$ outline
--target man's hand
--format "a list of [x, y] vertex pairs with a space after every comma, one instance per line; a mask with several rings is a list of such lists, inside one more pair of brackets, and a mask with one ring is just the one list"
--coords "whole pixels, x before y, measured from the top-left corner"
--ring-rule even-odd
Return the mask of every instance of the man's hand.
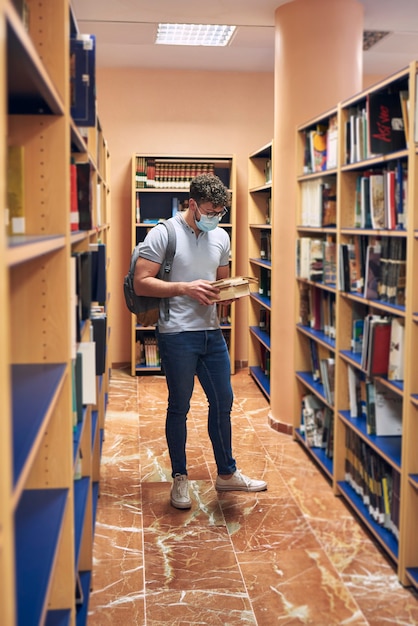
[[218, 299], [220, 291], [217, 287], [213, 286], [210, 281], [200, 279], [188, 283], [184, 283], [184, 294], [196, 300], [203, 305], [209, 305]]

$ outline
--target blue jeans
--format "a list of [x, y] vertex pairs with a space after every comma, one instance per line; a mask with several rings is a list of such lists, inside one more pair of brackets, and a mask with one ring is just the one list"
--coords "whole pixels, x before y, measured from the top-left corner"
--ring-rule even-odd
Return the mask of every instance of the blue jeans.
[[233, 400], [229, 353], [221, 330], [212, 330], [208, 331], [190, 331], [175, 333], [157, 333], [161, 360], [165, 375], [169, 394], [166, 421], [166, 437], [171, 461], [173, 478], [177, 473], [187, 475], [186, 449], [187, 431], [187, 419], [196, 375], [206, 395], [209, 404], [208, 415], [208, 432], [212, 445], [218, 474], [229, 474], [235, 472], [236, 466], [232, 453], [231, 440], [231, 412]]

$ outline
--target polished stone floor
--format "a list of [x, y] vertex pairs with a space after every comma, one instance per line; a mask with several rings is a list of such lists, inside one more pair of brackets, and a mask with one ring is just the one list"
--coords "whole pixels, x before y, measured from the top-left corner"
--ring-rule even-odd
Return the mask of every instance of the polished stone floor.
[[216, 472], [205, 425], [206, 405], [202, 390], [196, 386], [188, 422], [188, 463], [193, 505], [187, 512], [171, 508], [169, 500], [171, 481], [164, 432], [166, 396], [165, 379], [157, 376], [133, 378], [123, 369], [112, 373], [101, 467], [101, 494], [99, 499], [95, 537], [93, 573], [88, 622], [89, 626], [287, 625], [411, 626], [418, 623], [418, 602], [416, 594], [400, 585], [392, 566], [339, 498], [334, 496], [329, 484], [298, 443], [289, 436], [272, 430], [268, 424], [268, 405], [245, 369], [232, 377], [235, 395], [233, 414], [234, 454], [243, 473], [268, 480], [268, 491], [256, 494], [232, 493], [217, 494], [214, 488]]

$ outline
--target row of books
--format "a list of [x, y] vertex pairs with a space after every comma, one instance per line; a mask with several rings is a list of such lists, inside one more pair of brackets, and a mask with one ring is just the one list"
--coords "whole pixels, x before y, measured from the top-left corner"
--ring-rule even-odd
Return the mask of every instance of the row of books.
[[271, 294], [271, 271], [266, 268], [260, 267], [259, 270], [259, 276], [258, 291], [259, 295], [266, 298], [270, 298]]
[[70, 227], [71, 231], [86, 230], [91, 230], [95, 226], [100, 226], [102, 222], [101, 209], [101, 196], [99, 187], [96, 196], [96, 222], [94, 225], [93, 209], [92, 186], [91, 166], [89, 162], [81, 162], [79, 163], [71, 162], [70, 167]]
[[335, 241], [332, 237], [323, 238], [301, 237], [296, 240], [296, 276], [316, 282], [322, 282], [327, 285], [336, 287], [337, 279], [337, 259], [336, 257], [337, 249]]
[[328, 170], [332, 169], [337, 167], [337, 161], [338, 154], [337, 150], [338, 142], [338, 119], [335, 113], [326, 123], [314, 125], [316, 126], [305, 132], [304, 161], [303, 172], [306, 174]]
[[391, 532], [398, 538], [399, 534], [400, 473], [390, 465], [351, 429], [346, 428], [345, 455], [345, 479], [359, 496], [368, 510], [370, 517], [377, 523]]
[[350, 417], [353, 418], [363, 418], [366, 423], [367, 434], [381, 437], [402, 435], [402, 396], [398, 393], [378, 380], [371, 378], [361, 371], [350, 365], [348, 367], [348, 382]]
[[271, 261], [271, 231], [260, 231], [260, 259], [267, 261]]
[[[103, 304], [106, 300], [107, 293], [106, 266], [106, 244], [90, 244], [89, 251], [74, 252], [71, 257], [70, 262], [71, 294], [70, 303], [72, 319], [71, 325], [72, 335], [72, 352], [74, 358], [76, 343], [81, 341], [82, 329], [86, 320], [93, 318], [92, 312], [94, 303]], [[98, 312], [96, 307], [93, 312]]]
[[317, 342], [311, 339], [309, 339], [310, 345], [311, 369], [314, 382], [323, 384], [324, 396], [329, 405], [334, 405], [335, 378], [335, 357], [319, 353]]
[[140, 365], [144, 365], [148, 367], [160, 367], [161, 363], [160, 358], [157, 341], [156, 337], [151, 335], [143, 337], [142, 341], [141, 339], [136, 342], [136, 362]]
[[325, 405], [313, 394], [307, 394], [302, 397], [301, 409], [300, 431], [304, 436], [306, 445], [311, 448], [323, 448], [328, 458], [333, 458], [333, 411]]
[[214, 167], [213, 163], [192, 162], [168, 161], [136, 156], [136, 172], [135, 176], [136, 188], [177, 189], [189, 189], [190, 181], [196, 176], [203, 174], [214, 174]]
[[358, 228], [381, 229], [406, 229], [407, 189], [408, 174], [405, 162], [398, 160], [395, 166], [377, 170], [367, 170], [357, 177], [354, 212], [354, 227]]
[[389, 364], [391, 323], [389, 318], [378, 315], [368, 314], [363, 321], [363, 335], [361, 357], [361, 368], [370, 376], [387, 375]]
[[219, 321], [221, 325], [230, 325], [231, 323], [231, 305], [229, 304], [225, 304], [221, 303], [217, 305], [217, 310]]
[[25, 220], [24, 195], [25, 157], [24, 146], [13, 145], [8, 147], [7, 152], [7, 175], [6, 179], [7, 187], [7, 204], [5, 212], [5, 217], [6, 233], [11, 236], [25, 234], [26, 229]]
[[335, 177], [328, 177], [326, 180], [320, 179], [309, 180], [302, 183], [301, 188], [301, 214], [300, 223], [302, 226], [315, 227], [336, 227], [336, 209], [337, 205], [336, 184]]
[[260, 353], [260, 368], [264, 374], [269, 380], [270, 378], [270, 352], [264, 345], [260, 343], [259, 345]]
[[271, 159], [267, 159], [265, 165], [264, 171], [265, 177], [265, 182], [267, 183], [271, 183], [272, 181], [272, 163]]
[[370, 300], [377, 300], [401, 306], [405, 306], [406, 288], [406, 239], [402, 237], [395, 237], [369, 238], [365, 236], [353, 237], [352, 242], [340, 244], [339, 250], [340, 256], [339, 286], [342, 291], [362, 294], [366, 298]]
[[269, 335], [270, 335], [271, 323], [271, 314], [270, 310], [263, 308], [265, 307], [260, 307], [259, 312], [259, 321], [258, 325], [260, 329], [267, 333]]
[[322, 332], [331, 339], [335, 339], [335, 314], [336, 298], [335, 293], [320, 289], [314, 286], [304, 283], [299, 283], [299, 323], [316, 331]]
[[368, 94], [363, 106], [349, 109], [345, 128], [346, 148], [346, 163], [354, 163], [365, 160], [374, 156], [389, 154], [406, 148], [409, 124], [408, 117], [408, 93], [402, 90], [394, 93], [382, 92], [376, 92]]
[[[70, 39], [70, 91], [71, 113], [72, 118], [77, 125], [83, 128], [96, 126], [97, 117], [96, 104], [96, 40], [95, 35], [79, 33], [75, 33]], [[100, 160], [100, 150], [97, 150], [97, 156]]]
[[404, 338], [405, 334], [404, 319], [396, 316], [392, 317], [368, 314], [363, 318], [357, 318], [353, 319], [352, 342], [352, 349], [354, 353], [361, 354], [361, 367], [369, 376], [387, 376], [390, 381], [402, 381], [404, 374]]

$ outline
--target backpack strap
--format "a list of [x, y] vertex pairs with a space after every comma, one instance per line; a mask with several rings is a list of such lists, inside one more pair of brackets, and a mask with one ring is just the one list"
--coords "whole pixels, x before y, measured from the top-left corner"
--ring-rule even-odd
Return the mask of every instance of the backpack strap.
[[[176, 248], [176, 237], [175, 228], [171, 221], [161, 222], [158, 223], [166, 227], [168, 235], [168, 242], [166, 250], [166, 254], [165, 259], [161, 267], [159, 274], [160, 279], [165, 280], [169, 280], [169, 275], [171, 271]], [[164, 312], [164, 317], [165, 321], [169, 321], [169, 298], [163, 298]]]

